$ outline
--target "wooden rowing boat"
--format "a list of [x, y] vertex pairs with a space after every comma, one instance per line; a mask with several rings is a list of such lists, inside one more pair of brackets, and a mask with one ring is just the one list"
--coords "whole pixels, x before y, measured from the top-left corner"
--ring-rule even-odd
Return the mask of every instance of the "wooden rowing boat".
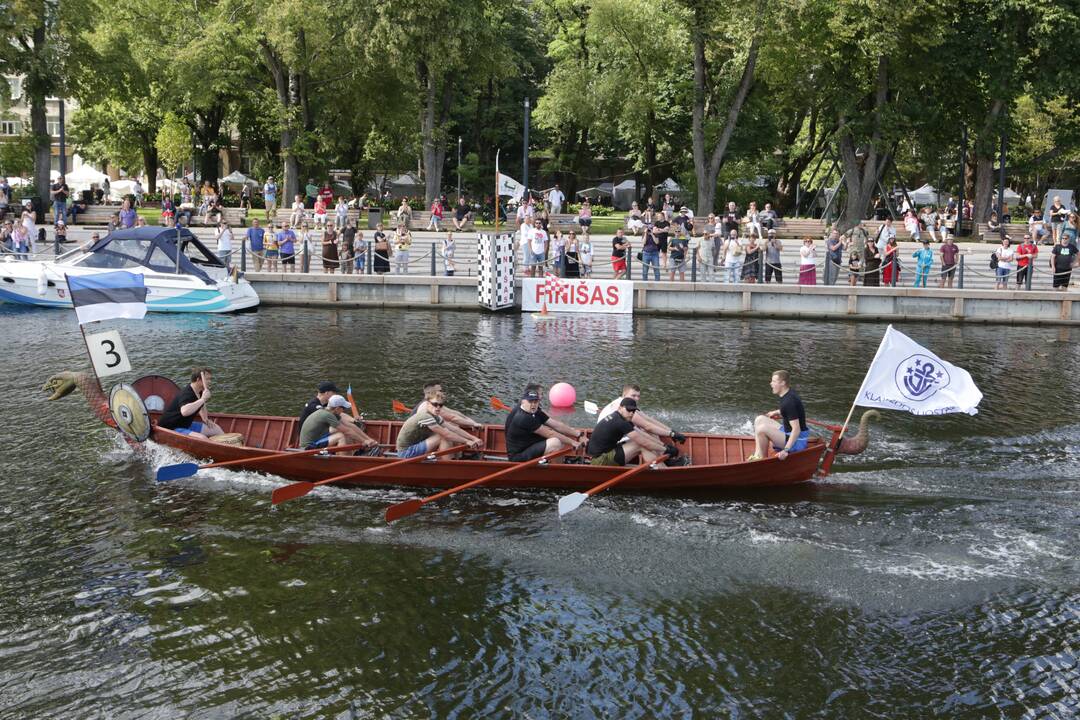
[[[641, 472], [618, 486], [621, 491], [692, 491], [712, 489], [782, 486], [804, 482], [828, 473], [835, 454], [826, 450], [839, 437], [839, 426], [824, 426], [833, 434], [829, 442], [815, 436], [807, 448], [781, 461], [773, 455], [756, 462], [745, 461], [754, 451], [754, 439], [749, 436], [689, 434], [681, 450], [692, 458], [692, 465]], [[153, 425], [149, 433], [152, 440], [197, 458], [207, 458], [215, 462], [238, 461], [232, 469], [246, 469], [244, 461], [295, 449], [299, 430], [296, 418], [225, 413], [210, 414], [226, 433], [239, 433], [244, 439], [242, 445], [226, 444], [184, 435]], [[441, 489], [453, 487], [506, 467], [504, 431], [502, 425], [485, 425], [481, 434], [484, 441], [484, 459], [426, 461], [374, 470], [344, 484], [371, 486], [409, 486]], [[298, 481], [317, 481], [393, 463], [398, 458], [320, 454], [282, 457], [271, 462], [251, 463], [251, 469]], [[591, 488], [622, 473], [627, 468], [602, 466], [553, 464], [529, 467], [491, 483], [490, 487], [580, 490]], [[107, 417], [107, 402], [92, 379], [63, 372], [45, 384], [55, 399], [68, 393], [77, 385], [81, 387], [96, 414], [113, 427], [116, 420]], [[154, 418], [180, 389], [171, 381], [160, 376], [145, 376], [132, 385]], [[365, 431], [382, 444], [393, 445], [403, 422], [388, 420], [367, 421]], [[840, 453], [854, 454], [865, 448], [865, 423], [854, 443], [841, 444]], [[69, 376], [62, 383], [55, 378]]]

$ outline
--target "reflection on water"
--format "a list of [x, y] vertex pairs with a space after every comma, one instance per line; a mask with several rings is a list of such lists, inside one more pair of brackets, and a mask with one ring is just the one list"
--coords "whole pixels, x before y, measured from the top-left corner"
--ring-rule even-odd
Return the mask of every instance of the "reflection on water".
[[[413, 496], [409, 490], [320, 488], [302, 500], [270, 510], [271, 477], [218, 470], [155, 486], [152, 469], [182, 457], [157, 445], [138, 456], [96, 423], [77, 399], [45, 404], [36, 388], [53, 371], [86, 366], [72, 315], [0, 307], [0, 320], [12, 344], [0, 388], [8, 431], [0, 490], [0, 530], [8, 548], [0, 558], [0, 717], [351, 717], [564, 717], [1073, 717], [1080, 714], [1077, 623], [1080, 618], [1079, 428], [1070, 379], [1080, 347], [1070, 329], [915, 325], [899, 328], [971, 373], [986, 395], [979, 416], [929, 419], [886, 414], [864, 456], [845, 458], [828, 481], [780, 491], [644, 496], [606, 494], [559, 522], [554, 492], [478, 491], [461, 494], [388, 528], [381, 518], [386, 505]], [[180, 377], [187, 366], [205, 362], [217, 369], [213, 408], [293, 415], [322, 378], [351, 384], [368, 417], [387, 416], [392, 398], [414, 403], [425, 380], [442, 379], [456, 407], [489, 422], [501, 417], [487, 403], [492, 394], [510, 402], [527, 381], [570, 381], [581, 398], [606, 403], [626, 380], [642, 384], [646, 409], [683, 430], [746, 432], [753, 415], [774, 405], [766, 383], [773, 368], [789, 367], [813, 417], [842, 420], [883, 330], [882, 325], [662, 318], [535, 317], [461, 313], [268, 309], [236, 318], [164, 317], [121, 325], [130, 353], [140, 370]], [[578, 408], [567, 422], [592, 421]]]

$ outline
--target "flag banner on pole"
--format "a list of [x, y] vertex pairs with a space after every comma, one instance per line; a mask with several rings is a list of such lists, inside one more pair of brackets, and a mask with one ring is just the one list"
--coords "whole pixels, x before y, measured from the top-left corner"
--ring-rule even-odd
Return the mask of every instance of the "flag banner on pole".
[[953, 413], [977, 414], [977, 407], [983, 396], [967, 371], [943, 360], [889, 325], [857, 395], [855, 405], [904, 411], [917, 415], [939, 415]]
[[525, 189], [523, 185], [515, 180], [510, 176], [499, 173], [497, 176], [498, 180], [498, 194], [501, 196], [508, 196], [514, 198], [520, 198], [524, 193]]
[[117, 318], [141, 319], [145, 316], [147, 308], [146, 301], [147, 292], [143, 275], [122, 271], [110, 272], [84, 276], [66, 276], [71, 300], [75, 308], [80, 324]]

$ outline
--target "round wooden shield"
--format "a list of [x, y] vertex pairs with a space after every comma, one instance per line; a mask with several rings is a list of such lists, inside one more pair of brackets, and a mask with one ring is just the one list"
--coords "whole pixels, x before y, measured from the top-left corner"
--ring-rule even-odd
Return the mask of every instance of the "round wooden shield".
[[149, 437], [151, 426], [150, 419], [146, 408], [139, 395], [131, 385], [125, 384], [120, 384], [113, 387], [110, 393], [109, 407], [111, 415], [120, 431], [129, 439], [141, 443]]

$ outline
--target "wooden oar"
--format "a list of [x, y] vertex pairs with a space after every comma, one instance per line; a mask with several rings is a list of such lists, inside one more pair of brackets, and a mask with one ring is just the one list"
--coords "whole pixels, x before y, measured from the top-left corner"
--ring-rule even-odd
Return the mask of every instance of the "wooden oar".
[[651, 463], [645, 463], [626, 471], [607, 481], [590, 489], [584, 493], [577, 492], [561, 497], [558, 503], [558, 511], [560, 517], [576, 509], [588, 498], [647, 469], [655, 469], [669, 458], [666, 454], [659, 457]]
[[346, 445], [328, 448], [324, 447], [301, 451], [293, 451], [277, 453], [201, 465], [194, 463], [183, 463], [163, 466], [157, 470], [156, 477], [157, 482], [163, 482], [190, 476], [200, 470], [241, 465], [248, 465], [260, 462], [290, 457], [299, 457], [317, 454], [323, 452], [341, 452], [359, 449], [365, 447], [364, 443]]
[[464, 450], [468, 447], [464, 444], [447, 449], [421, 455], [352, 472], [315, 482], [302, 481], [274, 489], [271, 498], [273, 505], [301, 497], [309, 493], [317, 486], [348, 480], [377, 471], [412, 463], [443, 455], [450, 454]]
[[806, 422], [810, 425], [814, 425], [834, 432], [840, 430], [840, 426], [834, 424], [816, 420], [808, 418]]
[[386, 509], [385, 518], [388, 523], [413, 514], [425, 504], [438, 500], [466, 489], [478, 486], [528, 467], [533, 466], [570, 452], [573, 448], [567, 447], [560, 450], [535, 459], [515, 464], [510, 467], [422, 499], [414, 499], [393, 505]]
[[398, 413], [411, 413], [412, 409], [407, 406], [399, 400], [394, 399], [392, 402], [392, 408], [393, 412]]

